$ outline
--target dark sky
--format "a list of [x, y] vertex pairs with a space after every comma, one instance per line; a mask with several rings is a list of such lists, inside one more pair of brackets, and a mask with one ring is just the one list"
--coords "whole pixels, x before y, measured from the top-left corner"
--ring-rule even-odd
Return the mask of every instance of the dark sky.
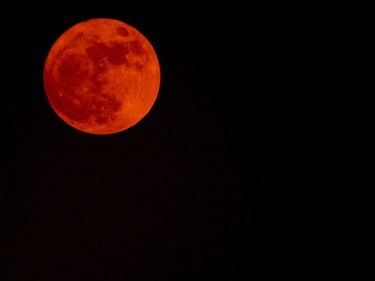
[[[1, 93], [0, 201], [1, 273], [4, 281], [149, 280], [319, 280], [323, 277], [339, 278], [348, 274], [341, 261], [350, 258], [350, 244], [344, 247], [346, 222], [352, 219], [351, 201], [346, 188], [351, 178], [342, 179], [341, 174], [348, 160], [338, 152], [345, 146], [336, 135], [344, 131], [343, 119], [350, 122], [343, 109], [347, 101], [344, 95], [337, 96], [332, 81], [337, 59], [335, 22], [328, 10], [279, 1], [275, 4], [254, 4], [250, 1], [230, 1], [217, 4], [162, 2], [147, 4], [142, 1], [88, 1], [86, 5], [55, 0], [41, 4], [17, 2], [3, 6], [0, 11], [1, 61]], [[69, 127], [54, 113], [45, 96], [42, 77], [44, 62], [50, 48], [61, 33], [78, 22], [97, 17], [114, 18], [128, 23], [142, 32], [152, 44], [158, 56], [161, 68], [161, 85], [158, 98], [150, 113], [137, 125], [121, 133], [105, 136], [88, 135]]]

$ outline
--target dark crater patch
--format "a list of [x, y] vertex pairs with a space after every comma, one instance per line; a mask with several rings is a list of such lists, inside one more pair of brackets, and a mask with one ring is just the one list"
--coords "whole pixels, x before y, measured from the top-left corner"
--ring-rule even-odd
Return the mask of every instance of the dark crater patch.
[[125, 53], [126, 55], [129, 51], [128, 47], [125, 45], [118, 43], [114, 42], [110, 49], [110, 53], [108, 55], [108, 60], [112, 63], [116, 65], [127, 64], [129, 64], [128, 60], [126, 58]]
[[132, 53], [139, 55], [143, 55], [145, 52], [143, 47], [142, 44], [141, 44], [137, 41], [132, 41], [128, 43], [129, 48]]
[[98, 124], [104, 124], [108, 122], [109, 120], [113, 121], [116, 117], [115, 113], [118, 112], [121, 106], [121, 102], [116, 99], [112, 96], [104, 95], [100, 96], [94, 96], [92, 100], [89, 101], [90, 105], [91, 103], [92, 111], [91, 116], [95, 116], [96, 120], [94, 121]]
[[106, 57], [107, 57], [110, 51], [110, 49], [106, 44], [98, 42], [96, 42], [87, 47], [86, 49], [86, 53], [91, 60], [95, 63], [98, 63]]
[[117, 34], [121, 35], [119, 36], [127, 37], [129, 36], [129, 32], [126, 28], [122, 27], [118, 27], [116, 30]]
[[128, 59], [127, 61], [126, 55], [129, 51], [128, 47], [126, 45], [115, 42], [114, 42], [110, 45], [105, 44], [100, 42], [96, 42], [91, 45], [85, 49], [87, 55], [95, 64], [99, 64], [101, 60], [107, 58], [109, 62], [110, 62], [116, 65], [127, 64], [128, 64]]
[[[82, 123], [88, 120], [89, 117], [94, 117], [99, 125], [115, 118], [115, 113], [121, 108], [121, 102], [110, 96], [102, 94], [102, 87], [103, 83], [97, 79], [100, 72], [106, 71], [105, 66], [99, 66], [95, 75], [90, 77], [88, 70], [84, 68], [84, 62], [82, 56], [75, 54], [70, 54], [65, 57], [58, 69], [59, 79], [53, 79], [52, 72], [46, 72], [46, 76], [45, 83], [51, 105], [59, 112], [63, 113], [74, 121]], [[89, 80], [93, 81], [87, 94], [83, 95], [77, 91], [83, 82]], [[99, 48], [93, 54], [100, 57], [106, 49], [101, 46], [95, 46]], [[58, 93], [61, 92], [61, 97]]]
[[[137, 64], [130, 64], [126, 56], [126, 55], [130, 53], [139, 56], [144, 56], [145, 51], [141, 43], [137, 41], [130, 41], [132, 42], [124, 43], [112, 42], [109, 44], [98, 42], [94, 42], [91, 46], [87, 47], [85, 51], [89, 59], [91, 59], [94, 63], [94, 64], [99, 66], [101, 61], [104, 59], [106, 59], [114, 65], [118, 66], [124, 64], [130, 67], [134, 67], [138, 70], [142, 69], [142, 67], [139, 63]], [[97, 69], [98, 73], [101, 71]]]
[[82, 81], [87, 79], [89, 73], [87, 69], [82, 68], [82, 59], [79, 55], [73, 54], [68, 54], [62, 61], [60, 65], [57, 70], [59, 74], [60, 82], [59, 88], [63, 89], [63, 93], [73, 91], [80, 85]]

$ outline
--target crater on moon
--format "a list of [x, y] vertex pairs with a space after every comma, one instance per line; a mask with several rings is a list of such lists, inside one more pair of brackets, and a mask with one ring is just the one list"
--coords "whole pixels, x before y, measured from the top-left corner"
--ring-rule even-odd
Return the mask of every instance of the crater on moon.
[[160, 82], [160, 69], [156, 54], [152, 46], [141, 33], [129, 25], [113, 19], [94, 19], [77, 24], [63, 33], [51, 48], [46, 61], [44, 71], [44, 81], [46, 93], [51, 106], [62, 119], [75, 128], [85, 132], [96, 134], [109, 134], [122, 131], [136, 124], [148, 113], [155, 101], [158, 93]]

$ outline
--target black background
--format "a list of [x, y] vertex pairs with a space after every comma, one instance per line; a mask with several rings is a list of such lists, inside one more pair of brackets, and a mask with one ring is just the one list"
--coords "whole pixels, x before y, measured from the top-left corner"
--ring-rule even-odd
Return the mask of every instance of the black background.
[[[351, 121], [344, 109], [348, 101], [344, 94], [337, 95], [335, 88], [335, 73], [339, 59], [336, 41], [338, 23], [328, 6], [315, 7], [281, 1], [276, 4], [254, 4], [250, 1], [205, 4], [197, 2], [166, 2], [108, 1], [86, 2], [49, 1], [45, 3], [6, 3], [1, 10], [1, 117], [0, 179], [1, 273], [4, 281], [19, 280], [292, 280], [317, 280], [347, 276], [352, 252], [347, 233], [353, 216], [348, 187], [353, 179], [342, 175], [349, 162], [348, 157], [341, 154], [344, 145], [340, 136]], [[131, 24], [147, 37], [157, 53], [161, 68], [161, 85], [158, 98], [150, 113], [137, 125], [119, 134], [100, 136], [85, 134], [68, 126], [54, 113], [45, 96], [42, 77], [44, 62], [50, 48], [61, 33], [78, 22], [97, 17], [114, 18]]]

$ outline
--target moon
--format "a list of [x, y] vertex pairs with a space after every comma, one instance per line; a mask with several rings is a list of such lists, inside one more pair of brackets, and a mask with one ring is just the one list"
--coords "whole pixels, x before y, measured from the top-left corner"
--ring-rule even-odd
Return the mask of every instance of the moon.
[[51, 106], [58, 116], [70, 126], [85, 133], [101, 135], [119, 133], [135, 125], [148, 114], [155, 102], [158, 95], [160, 84], [160, 65], [155, 51], [152, 45], [142, 33], [130, 25], [119, 20], [106, 18], [95, 18], [78, 23], [65, 31], [52, 46], [47, 56], [44, 66], [43, 78], [46, 95]]

